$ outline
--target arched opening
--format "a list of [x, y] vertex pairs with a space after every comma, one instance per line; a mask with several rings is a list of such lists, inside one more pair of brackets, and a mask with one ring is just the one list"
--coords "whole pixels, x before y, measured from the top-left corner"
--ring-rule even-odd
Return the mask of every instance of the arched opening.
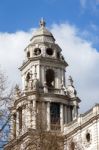
[[30, 52], [28, 50], [27, 54], [27, 58], [31, 57], [30, 56]]
[[34, 51], [34, 55], [40, 55], [41, 53], [41, 49], [39, 48], [35, 48]]
[[46, 82], [48, 87], [53, 88], [54, 86], [54, 77], [55, 79], [54, 71], [52, 69], [48, 69], [46, 72]]
[[60, 52], [57, 52], [57, 58], [60, 59]]
[[90, 142], [90, 133], [88, 133], [87, 132], [86, 137], [87, 142]]
[[52, 131], [53, 130], [57, 130], [60, 129], [60, 104], [58, 103], [51, 103], [50, 110], [51, 126]]

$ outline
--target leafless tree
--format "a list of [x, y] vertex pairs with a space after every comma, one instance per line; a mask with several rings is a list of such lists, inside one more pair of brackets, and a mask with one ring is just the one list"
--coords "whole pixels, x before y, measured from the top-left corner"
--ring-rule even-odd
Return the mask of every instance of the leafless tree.
[[11, 95], [12, 91], [11, 93], [9, 89], [8, 91], [7, 83], [7, 79], [2, 71], [0, 69], [0, 148], [3, 148], [4, 145], [7, 141], [9, 129], [9, 125], [8, 123], [10, 119], [9, 108], [8, 110], [10, 99], [11, 101]]

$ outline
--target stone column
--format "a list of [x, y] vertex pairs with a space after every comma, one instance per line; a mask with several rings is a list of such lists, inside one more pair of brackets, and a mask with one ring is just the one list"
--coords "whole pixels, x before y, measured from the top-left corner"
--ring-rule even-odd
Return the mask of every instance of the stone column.
[[36, 67], [37, 79], [39, 79], [40, 74], [38, 73], [40, 73], [39, 69], [39, 65], [40, 64], [36, 65]]
[[47, 102], [47, 129], [49, 132], [50, 128], [50, 102]]
[[39, 65], [39, 81], [43, 80], [42, 79], [41, 67], [40, 63]]
[[33, 129], [36, 129], [36, 100], [33, 100], [33, 105], [32, 118], [32, 125]]
[[64, 76], [63, 69], [61, 70], [62, 80], [62, 84], [64, 87]]
[[30, 115], [29, 108], [29, 104], [27, 102], [24, 112], [25, 110], [25, 123], [26, 129], [28, 129], [30, 125]]
[[45, 102], [43, 100], [42, 105], [42, 111], [41, 109], [42, 115], [42, 123], [43, 129], [46, 129], [46, 115], [45, 117], [46, 111], [45, 106]]
[[55, 49], [54, 52], [53, 57], [57, 58], [57, 53]]
[[33, 74], [32, 78], [35, 79], [35, 66], [33, 64], [32, 70], [32, 74]]
[[48, 93], [48, 87], [45, 81], [44, 86], [44, 93]]
[[20, 135], [19, 134], [19, 111], [17, 109], [16, 116], [16, 136]]
[[41, 78], [42, 84], [46, 82], [45, 71], [46, 73], [45, 66], [42, 66], [41, 73], [42, 71], [42, 80]]
[[27, 113], [27, 109], [28, 105], [26, 104], [25, 103], [24, 115], [25, 128], [25, 131], [27, 129], [27, 125], [28, 119], [27, 120], [28, 116]]
[[27, 107], [27, 124], [28, 128], [31, 128], [31, 101], [29, 99]]
[[66, 73], [65, 75], [66, 72], [64, 68], [63, 72], [64, 80], [64, 85], [66, 88], [66, 79], [65, 77]]
[[57, 85], [57, 68], [55, 68], [55, 88], [59, 87]]
[[75, 100], [72, 112], [72, 118], [74, 121], [77, 117], [78, 113], [77, 104]]
[[63, 131], [63, 123], [64, 125], [63, 120], [63, 104], [61, 104], [60, 107], [60, 121], [61, 131]]
[[26, 83], [25, 78], [23, 74], [22, 79], [22, 90], [26, 89], [25, 88], [25, 81]]
[[25, 117], [26, 113], [26, 110], [25, 112], [26, 106], [23, 106], [22, 113], [22, 125], [23, 123], [22, 128], [22, 132], [23, 134], [26, 130], [26, 115]]
[[13, 114], [13, 137], [16, 138], [16, 114]]
[[66, 124], [67, 122], [67, 106], [65, 104], [64, 109], [64, 120]]
[[46, 70], [47, 70], [45, 66], [44, 67], [44, 82], [46, 82]]
[[77, 117], [77, 109], [75, 105], [74, 106], [72, 112], [72, 117], [74, 121]]
[[68, 124], [71, 120], [71, 113], [70, 106], [68, 106], [67, 109], [67, 116]]

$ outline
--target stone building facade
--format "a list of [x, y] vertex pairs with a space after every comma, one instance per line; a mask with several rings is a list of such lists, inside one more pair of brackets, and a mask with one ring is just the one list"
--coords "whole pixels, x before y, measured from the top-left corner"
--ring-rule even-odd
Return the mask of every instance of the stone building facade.
[[76, 119], [73, 121], [69, 123], [64, 125], [65, 144], [64, 149], [65, 150], [70, 150], [71, 146], [74, 145], [75, 145], [75, 146], [74, 150], [76, 149], [79, 150], [99, 150], [99, 104], [96, 104], [96, 105], [85, 113], [83, 114], [78, 115], [77, 119]]
[[43, 131], [49, 132], [50, 131], [56, 131], [60, 133], [64, 138], [64, 150], [72, 150], [76, 149], [78, 150], [82, 149], [87, 150], [99, 150], [99, 106], [98, 104], [89, 111], [84, 114], [80, 115], [78, 113], [79, 106], [80, 100], [77, 96], [77, 93], [73, 84], [72, 76], [69, 77], [68, 82], [66, 82], [65, 72], [68, 65], [64, 58], [62, 54], [62, 50], [58, 44], [56, 44], [55, 39], [51, 32], [46, 29], [46, 24], [43, 18], [40, 22], [40, 26], [37, 30], [34, 35], [31, 39], [29, 45], [25, 48], [25, 52], [26, 56], [25, 61], [20, 68], [22, 80], [22, 91], [16, 84], [14, 98], [14, 103], [11, 108], [11, 120], [10, 139], [9, 143], [5, 146], [4, 150], [22, 150], [26, 149], [28, 150], [28, 146], [27, 146], [29, 142], [32, 138], [31, 134], [33, 131], [34, 137], [37, 130], [38, 131], [42, 124]]

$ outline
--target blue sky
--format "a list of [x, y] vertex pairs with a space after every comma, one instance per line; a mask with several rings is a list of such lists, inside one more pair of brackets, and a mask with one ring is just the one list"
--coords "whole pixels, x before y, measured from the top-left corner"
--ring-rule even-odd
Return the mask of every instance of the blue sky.
[[74, 84], [77, 88], [78, 94], [82, 101], [81, 106], [83, 112], [95, 104], [99, 102], [99, 68], [98, 70], [99, 64], [99, 0], [0, 0], [0, 65], [2, 69], [7, 74], [9, 82], [14, 86], [18, 82], [19, 84], [21, 80], [20, 73], [18, 69], [22, 63], [24, 59], [24, 49], [28, 44], [30, 39], [33, 34], [34, 29], [38, 27], [39, 21], [43, 16], [47, 22], [47, 26], [51, 31], [55, 37], [58, 44], [59, 44], [63, 51], [64, 56], [69, 65], [67, 70], [67, 74], [72, 76], [74, 80]]
[[[47, 21], [48, 25], [52, 24], [54, 22], [58, 22], [58, 23], [66, 21], [68, 21], [73, 24], [77, 25], [79, 28], [83, 29], [92, 23], [98, 25], [99, 25], [99, 20], [98, 22], [99, 16], [97, 12], [98, 12], [98, 0], [90, 0], [89, 2], [87, 2], [88, 0], [0, 0], [0, 24], [0, 30], [2, 31], [6, 31], [13, 32], [17, 30], [22, 29], [26, 30], [31, 27], [36, 25], [37, 27], [38, 20], [42, 17], [44, 17]], [[93, 1], [93, 3], [91, 2], [92, 1]]]
[[23, 29], [25, 30], [33, 26], [37, 25], [39, 19], [42, 17], [46, 18], [48, 25], [52, 24], [54, 22], [61, 22], [68, 21], [77, 23], [78, 22], [79, 24], [81, 18], [78, 13], [79, 11], [80, 13], [80, 4], [78, 0], [70, 0], [66, 1], [68, 0], [12, 0], [6, 1], [8, 0], [2, 0], [1, 4], [0, 5], [0, 19], [2, 20], [0, 25], [0, 29], [4, 31], [7, 31], [12, 32], [16, 30]]
[[[99, 49], [97, 40], [99, 36], [98, 25], [99, 27], [99, 0], [0, 0], [0, 32], [14, 32], [19, 30], [23, 30], [26, 31], [30, 28], [39, 26], [38, 25], [38, 22], [42, 16], [43, 17], [46, 19], [47, 25], [48, 26], [49, 26], [53, 23], [60, 23], [69, 22], [69, 23], [74, 25], [80, 29], [78, 30], [84, 31], [86, 31], [85, 30], [90, 32], [90, 35], [80, 35], [86, 37], [84, 38], [93, 40], [93, 41], [93, 45]], [[93, 38], [93, 37], [94, 34], [96, 40], [91, 39]]]

